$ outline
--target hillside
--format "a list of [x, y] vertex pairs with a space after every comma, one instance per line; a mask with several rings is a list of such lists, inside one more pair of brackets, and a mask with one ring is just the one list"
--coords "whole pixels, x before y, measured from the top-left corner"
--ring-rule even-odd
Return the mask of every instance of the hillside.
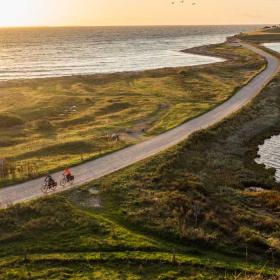
[[275, 42], [279, 41], [280, 26], [276, 26], [272, 27], [266, 28], [253, 32], [242, 33], [237, 36], [237, 37], [243, 40], [249, 41], [257, 43], [262, 43]]
[[[153, 70], [141, 72], [67, 77], [18, 81], [11, 81], [0, 85], [1, 102], [0, 119], [0, 151], [1, 157], [6, 159], [5, 171], [0, 181], [0, 186], [23, 180], [63, 168], [68, 165], [75, 165], [90, 159], [96, 158], [124, 147], [141, 141], [175, 127], [217, 106], [232, 96], [236, 89], [245, 84], [263, 69], [265, 62], [261, 57], [246, 48], [230, 46], [226, 44], [220, 44], [209, 47], [207, 54], [226, 58], [226, 61], [211, 65]], [[120, 135], [120, 141], [112, 141], [110, 136], [114, 134]]]
[[[274, 179], [274, 170], [269, 170], [255, 163], [258, 145], [272, 135], [280, 133], [280, 74], [278, 74], [259, 96], [239, 112], [213, 127], [195, 134], [179, 145], [161, 154], [80, 188], [58, 195], [45, 197], [30, 203], [19, 205], [0, 211], [0, 280], [29, 279], [94, 279], [111, 280], [128, 279], [167, 280], [206, 279], [251, 280], [280, 279], [280, 199], [279, 186]], [[264, 190], [260, 192], [248, 191], [248, 187], [260, 187]], [[20, 121], [15, 115], [8, 120], [14, 122]], [[225, 72], [225, 76], [231, 73]]]
[[[0, 226], [0, 249], [1, 258], [0, 267], [1, 279], [250, 279], [260, 279], [278, 274], [278, 261], [280, 253], [279, 219], [280, 197], [277, 191], [278, 186], [273, 179], [273, 172], [254, 163], [257, 145], [262, 143], [267, 136], [279, 132], [280, 100], [280, 76], [278, 76], [256, 100], [241, 112], [213, 128], [196, 134], [186, 142], [160, 155], [84, 187], [59, 196], [45, 198], [29, 204], [14, 207], [1, 211]], [[261, 186], [270, 190], [260, 193], [251, 193], [244, 189], [249, 186]]]

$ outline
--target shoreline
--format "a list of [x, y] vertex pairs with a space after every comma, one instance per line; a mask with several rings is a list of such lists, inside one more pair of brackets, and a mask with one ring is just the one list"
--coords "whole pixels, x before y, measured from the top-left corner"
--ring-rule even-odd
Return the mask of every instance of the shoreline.
[[[180, 50], [175, 52], [186, 54], [190, 54], [202, 57], [210, 57], [221, 61], [215, 61], [207, 63], [192, 65], [179, 66], [169, 67], [162, 67], [149, 69], [137, 70], [126, 71], [104, 72], [105, 73], [100, 72], [84, 74], [75, 74], [52, 76], [33, 77], [27, 78], [18, 78], [8, 79], [4, 80], [0, 79], [0, 87], [2, 84], [34, 81], [40, 81], [60, 79], [90, 78], [99, 78], [104, 76], [108, 76], [129, 75], [127, 76], [134, 75], [138, 75], [144, 73], [148, 74], [152, 72], [168, 70], [179, 70], [183, 68], [194, 68], [213, 65], [226, 62], [229, 58], [212, 54], [207, 50], [209, 47], [213, 47], [225, 44], [229, 44], [226, 39], [224, 42], [204, 45], [194, 47]], [[275, 54], [279, 54], [279, 52], [265, 46], [264, 43], [259, 44], [255, 42], [249, 42], [255, 44]], [[268, 42], [270, 43], [279, 43], [280, 45], [280, 40], [278, 41]]]
[[[171, 59], [169, 64], [164, 58], [158, 67], [154, 67], [149, 69], [150, 64], [150, 58], [153, 58], [153, 56], [144, 57], [144, 67], [139, 70], [135, 69], [129, 70], [132, 68], [130, 62], [128, 65], [124, 64], [124, 65], [128, 70], [122, 69], [124, 67], [120, 67], [119, 66], [120, 70], [116, 69], [115, 65], [109, 63], [108, 66], [99, 63], [98, 55], [93, 57], [90, 56], [88, 61], [93, 61], [97, 58], [97, 64], [89, 65], [85, 63], [81, 67], [76, 69], [76, 63], [69, 65], [68, 69], [63, 67], [57, 69], [51, 64], [47, 61], [57, 61], [59, 62], [58, 66], [63, 64], [66, 60], [65, 61], [61, 55], [62, 60], [60, 60], [60, 56], [54, 55], [47, 53], [51, 58], [53, 60], [48, 60], [42, 59], [37, 61], [35, 66], [28, 63], [23, 65], [24, 68], [18, 69], [17, 66], [23, 63], [22, 56], [15, 56], [15, 65], [11, 64], [10, 70], [13, 71], [10, 73], [5, 72], [6, 68], [4, 66], [2, 73], [5, 77], [1, 78], [0, 83], [10, 81], [20, 81], [37, 79], [54, 78], [62, 78], [80, 76], [89, 76], [97, 74], [109, 74], [129, 72], [140, 72], [148, 70], [155, 70], [169, 68], [185, 67], [196, 66], [194, 65], [188, 65], [190, 61], [187, 61], [187, 64], [178, 66], [175, 64], [181, 64], [175, 62]], [[189, 29], [192, 31], [188, 31], [180, 33], [173, 38], [173, 34], [171, 37], [166, 48], [155, 48], [151, 47], [151, 51], [153, 49], [162, 57], [168, 56], [168, 53], [159, 54], [162, 52], [170, 51], [174, 51], [177, 53], [183, 53], [184, 48], [193, 47], [191, 46], [197, 45], [197, 47], [211, 43], [223, 43], [229, 35], [230, 36], [236, 34], [242, 30], [254, 30], [248, 25], [239, 24], [235, 25], [205, 25], [205, 27], [209, 27], [213, 26], [218, 28], [216, 29], [212, 29], [206, 28], [205, 31], [199, 33], [194, 29]], [[134, 49], [130, 50], [129, 45], [127, 50], [138, 55], [138, 51]], [[198, 65], [205, 65], [215, 63], [214, 61], [205, 62]], [[153, 62], [157, 62], [158, 60], [157, 54], [153, 59]], [[41, 66], [47, 65], [43, 70], [37, 66], [41, 64]], [[116, 56], [113, 52], [113, 56], [118, 61], [118, 52]], [[8, 58], [14, 55], [8, 51]], [[192, 25], [189, 27], [200, 27], [200, 25]], [[68, 73], [70, 68], [71, 72], [83, 72], [81, 73]], [[201, 39], [197, 40], [195, 36], [201, 36]], [[70, 55], [67, 51], [67, 57], [71, 58], [71, 52]], [[255, 25], [255, 29], [261, 26], [263, 25]], [[178, 36], [180, 40], [178, 44], [176, 41]], [[202, 54], [189, 53], [195, 55], [204, 55]], [[167, 66], [165, 65], [169, 65], [172, 64], [175, 66]], [[81, 55], [78, 51], [76, 55]], [[83, 56], [79, 56], [79, 59], [84, 57]], [[182, 26], [180, 25], [176, 25], [174, 27]], [[99, 72], [104, 69], [105, 72]], [[139, 28], [143, 28], [143, 26], [139, 26]], [[159, 28], [159, 26], [155, 26], [155, 28]], [[240, 28], [236, 28], [236, 26], [240, 26]], [[212, 58], [215, 56], [207, 56]], [[178, 58], [178, 62], [182, 59]], [[25, 71], [25, 66], [28, 71]], [[43, 27], [46, 29], [49, 27]], [[140, 36], [136, 36], [136, 40], [137, 38]], [[174, 56], [174, 57], [176, 61], [176, 56]], [[29, 72], [30, 68], [32, 72]], [[92, 28], [90, 27], [84, 27], [87, 28]], [[129, 56], [126, 58], [130, 59]], [[161, 40], [161, 37], [158, 38]], [[85, 72], [82, 70], [85, 69]], [[155, 33], [156, 35], [159, 33]], [[154, 65], [158, 63], [154, 63]], [[14, 78], [13, 74], [15, 74]], [[136, 64], [137, 62], [133, 63]], [[14, 73], [12, 72], [17, 71]]]
[[201, 53], [195, 53], [194, 49], [199, 49], [203, 47], [206, 48], [212, 45], [226, 44], [226, 40], [225, 42], [215, 44], [211, 44], [203, 45], [195, 47], [189, 49], [185, 49], [176, 51], [176, 52], [180, 53], [196, 55], [196, 56], [213, 58], [217, 59], [217, 61], [210, 62], [206, 62], [202, 64], [167, 67], [162, 67], [149, 69], [125, 71], [105, 72], [104, 73], [100, 72], [84, 74], [74, 74], [54, 76], [31, 77], [29, 78], [16, 78], [8, 79], [4, 80], [0, 79], [0, 86], [3, 84], [11, 83], [15, 82], [16, 83], [20, 82], [37, 81], [53, 80], [57, 79], [86, 78], [93, 78], [106, 76], [121, 75], [136, 75], [144, 73], [148, 74], [152, 72], [168, 70], [179, 70], [183, 68], [190, 68], [188, 67], [195, 68], [201, 66], [205, 66], [214, 65], [218, 63], [222, 63], [227, 60], [222, 57], [213, 55], [209, 55]]

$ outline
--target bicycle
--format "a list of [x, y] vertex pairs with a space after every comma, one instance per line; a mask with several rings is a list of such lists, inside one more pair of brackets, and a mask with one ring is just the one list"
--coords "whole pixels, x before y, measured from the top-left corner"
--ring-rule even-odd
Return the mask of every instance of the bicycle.
[[48, 184], [47, 182], [41, 187], [41, 191], [46, 194], [51, 191], [53, 192], [55, 191], [57, 187], [57, 183], [55, 182], [50, 183], [52, 184]]
[[63, 177], [60, 182], [60, 185], [63, 187], [65, 187], [68, 182], [71, 186], [72, 185], [74, 184], [75, 177], [72, 175], [68, 177], [64, 175], [63, 176]]

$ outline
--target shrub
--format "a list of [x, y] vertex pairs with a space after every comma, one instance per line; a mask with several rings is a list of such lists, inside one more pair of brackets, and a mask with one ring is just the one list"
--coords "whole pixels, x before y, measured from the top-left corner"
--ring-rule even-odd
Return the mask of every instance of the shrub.
[[49, 130], [53, 128], [53, 127], [50, 121], [43, 119], [42, 120], [38, 120], [34, 122], [34, 128], [40, 130], [45, 130], [45, 129]]
[[246, 227], [241, 227], [239, 231], [240, 238], [242, 239], [250, 245], [254, 247], [256, 247], [264, 249], [268, 249], [269, 247], [267, 243], [265, 238], [262, 237], [260, 233], [254, 230], [250, 229]]
[[186, 76], [189, 74], [189, 71], [185, 70], [180, 70], [178, 73], [179, 75]]
[[9, 127], [19, 126], [24, 124], [24, 121], [19, 117], [15, 115], [4, 114], [0, 114], [0, 128], [11, 128]]

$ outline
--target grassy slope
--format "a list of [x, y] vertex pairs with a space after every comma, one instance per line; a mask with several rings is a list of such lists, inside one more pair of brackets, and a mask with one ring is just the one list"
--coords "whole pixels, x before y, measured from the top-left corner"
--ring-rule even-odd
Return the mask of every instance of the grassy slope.
[[[280, 114], [280, 74], [256, 99], [239, 113], [210, 129], [193, 135], [188, 141], [156, 157], [145, 161], [79, 189], [57, 196], [43, 199], [0, 212], [0, 279], [177, 279], [265, 279], [279, 279], [280, 233], [280, 197], [277, 184], [273, 180], [274, 172], [254, 163], [258, 144], [262, 143], [269, 136], [280, 132], [279, 118]], [[266, 187], [272, 190], [262, 193], [246, 193], [243, 188], [253, 185]], [[97, 196], [90, 193], [91, 188], [99, 189], [103, 208], [92, 207]], [[248, 265], [246, 261], [246, 247], [248, 251]], [[174, 263], [172, 251], [175, 251], [176, 258]]]
[[280, 27], [275, 27], [277, 28], [272, 28], [261, 30], [260, 30], [253, 32], [246, 33], [242, 33], [239, 35], [238, 36], [240, 39], [252, 42], [259, 43], [280, 42], [279, 32], [280, 34]]
[[[264, 66], [264, 61], [259, 57], [248, 50], [237, 47], [233, 47], [224, 44], [211, 46], [202, 51], [206, 53], [228, 58], [227, 62], [204, 66], [157, 70], [134, 73], [124, 73], [108, 75], [99, 75], [80, 77], [71, 77], [7, 82], [1, 84], [0, 89], [1, 98], [0, 103], [0, 150], [1, 158], [6, 158], [18, 167], [9, 180], [21, 179], [25, 177], [33, 176], [68, 165], [76, 164], [82, 161], [120, 148], [145, 138], [142, 131], [144, 129], [147, 137], [167, 130], [216, 106], [230, 97], [239, 86], [245, 83]], [[111, 134], [116, 132], [122, 134], [122, 141], [118, 142], [107, 141], [106, 134]], [[1, 184], [8, 184], [7, 180]]]
[[[259, 97], [239, 114], [230, 118], [213, 128], [195, 135], [188, 141], [160, 155], [105, 178], [83, 188], [58, 196], [42, 199], [33, 203], [16, 207], [0, 212], [0, 272], [2, 279], [240, 279], [234, 276], [253, 273], [252, 279], [257, 279], [256, 274], [267, 275], [276, 274], [275, 267], [280, 253], [280, 220], [277, 213], [280, 208], [279, 192], [269, 191], [262, 194], [251, 194], [243, 191], [244, 187], [250, 185], [259, 185], [277, 189], [278, 185], [273, 182], [273, 172], [255, 164], [256, 148], [267, 136], [280, 131], [279, 121], [280, 113], [280, 77], [277, 77]], [[100, 195], [103, 207], [95, 209], [92, 205], [95, 198], [88, 190], [94, 187], [101, 190]], [[196, 225], [194, 214], [195, 206], [199, 211]], [[176, 253], [176, 263], [171, 262], [173, 249]], [[246, 246], [248, 250], [248, 266], [245, 261]]]
[[[45, 198], [28, 205], [15, 207], [0, 213], [0, 279], [151, 279], [191, 279], [223, 279], [224, 274], [228, 275], [227, 279], [233, 279], [234, 275], [244, 272], [253, 273], [271, 274], [272, 270], [255, 260], [247, 265], [242, 260], [232, 256], [224, 256], [217, 252], [203, 251], [198, 247], [183, 243], [179, 244], [172, 239], [168, 241], [161, 237], [140, 231], [137, 227], [123, 225], [120, 220], [114, 218], [107, 212], [109, 208], [97, 209], [91, 208], [89, 204], [84, 204], [89, 195], [85, 189], [63, 197]], [[77, 203], [77, 196], [83, 199], [83, 207]], [[173, 259], [173, 249], [176, 253], [175, 263]]]
[[[198, 133], [185, 143], [160, 156], [128, 169], [119, 176], [102, 180], [100, 186], [104, 191], [104, 198], [111, 213], [116, 213], [116, 216], [124, 215], [127, 222], [134, 224], [141, 224], [145, 230], [177, 239], [181, 238], [183, 242], [190, 242], [214, 247], [220, 250], [237, 254], [244, 251], [246, 242], [251, 250], [260, 255], [271, 247], [280, 253], [280, 221], [278, 214], [280, 204], [278, 190], [279, 185], [274, 182], [273, 178], [274, 172], [254, 163], [257, 145], [262, 143], [264, 139], [274, 133], [279, 132], [280, 76], [270, 88], [255, 100], [254, 106], [249, 107], [240, 114], [228, 119], [221, 124], [209, 130]], [[252, 195], [243, 191], [247, 186], [260, 186], [273, 189], [263, 194]], [[194, 206], [199, 208], [197, 228], [193, 226], [195, 222], [194, 213]]]

